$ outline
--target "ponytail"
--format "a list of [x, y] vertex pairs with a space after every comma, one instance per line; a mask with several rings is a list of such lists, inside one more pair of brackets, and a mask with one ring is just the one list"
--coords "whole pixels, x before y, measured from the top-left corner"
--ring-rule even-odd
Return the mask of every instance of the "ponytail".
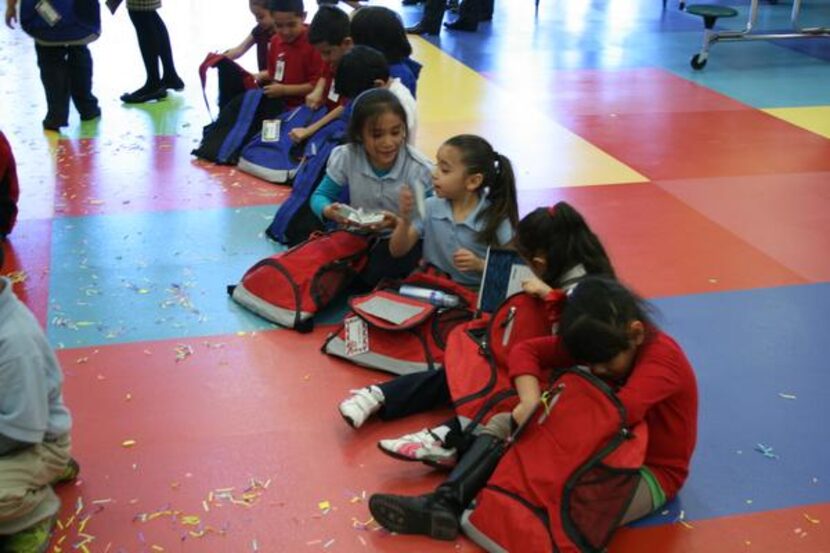
[[519, 221], [516, 241], [519, 252], [526, 258], [542, 255], [546, 262], [546, 272], [540, 277], [548, 286], [557, 287], [561, 285], [561, 279], [569, 270], [581, 264], [588, 275], [602, 275], [614, 279], [616, 275], [604, 247], [580, 213], [566, 202], [559, 202], [552, 207], [538, 208]]
[[480, 189], [489, 201], [489, 205], [477, 215], [477, 220], [484, 220], [484, 227], [478, 234], [477, 238], [480, 243], [490, 246], [499, 246], [498, 230], [504, 220], [508, 220], [512, 229], [518, 226], [518, 213], [515, 177], [511, 162], [507, 157], [495, 151], [485, 139], [475, 135], [458, 135], [446, 141], [446, 145], [456, 147], [461, 153], [462, 161], [468, 174], [482, 174], [482, 183]]

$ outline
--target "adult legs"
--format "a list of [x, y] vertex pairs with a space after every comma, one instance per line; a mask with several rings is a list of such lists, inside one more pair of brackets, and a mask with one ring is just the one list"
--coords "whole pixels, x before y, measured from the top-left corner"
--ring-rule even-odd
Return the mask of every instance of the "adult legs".
[[446, 8], [446, 0], [427, 0], [424, 9], [424, 13], [420, 22], [414, 26], [407, 28], [406, 31], [412, 34], [423, 34], [436, 35], [440, 32], [440, 28]]
[[444, 24], [448, 29], [475, 32], [477, 29], [482, 12], [482, 0], [463, 0], [460, 5], [459, 10], [459, 17], [454, 22]]
[[97, 98], [92, 94], [93, 61], [89, 49], [85, 44], [80, 46], [68, 46], [69, 85], [71, 97], [75, 106], [79, 113], [82, 120], [89, 120], [98, 117], [101, 113]]
[[47, 101], [47, 114], [43, 122], [43, 128], [50, 130], [59, 130], [59, 128], [68, 124], [68, 117], [70, 94], [70, 82], [67, 46], [43, 46], [36, 43], [36, 52], [40, 75]]

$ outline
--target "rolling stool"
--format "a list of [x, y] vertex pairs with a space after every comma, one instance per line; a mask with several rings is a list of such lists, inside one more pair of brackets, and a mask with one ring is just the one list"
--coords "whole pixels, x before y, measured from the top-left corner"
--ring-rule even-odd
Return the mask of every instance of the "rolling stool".
[[686, 12], [703, 18], [704, 26], [705, 27], [702, 47], [700, 52], [692, 57], [690, 62], [691, 66], [694, 70], [700, 70], [704, 68], [707, 62], [709, 46], [717, 40], [718, 34], [713, 30], [716, 23], [719, 18], [730, 18], [738, 15], [738, 11], [731, 7], [712, 4], [693, 4], [686, 6]]

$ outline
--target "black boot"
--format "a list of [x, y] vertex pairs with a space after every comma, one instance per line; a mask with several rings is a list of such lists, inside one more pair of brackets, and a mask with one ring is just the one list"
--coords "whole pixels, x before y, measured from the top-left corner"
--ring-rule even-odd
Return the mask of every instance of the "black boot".
[[465, 0], [460, 4], [459, 11], [459, 17], [453, 23], [445, 23], [444, 26], [449, 29], [462, 31], [475, 32], [479, 23], [480, 13], [480, 0]]
[[417, 534], [426, 535], [436, 539], [451, 540], [458, 536], [459, 528], [459, 516], [484, 486], [495, 469], [504, 451], [504, 442], [492, 436], [482, 435], [477, 438], [444, 482], [431, 494], [414, 497], [385, 494], [374, 494], [370, 499], [369, 508], [376, 521], [388, 530], [402, 534]]
[[446, 0], [427, 0], [422, 19], [417, 25], [407, 28], [405, 31], [411, 34], [424, 34], [435, 35], [439, 34], [441, 23], [443, 19], [446, 8]]
[[480, 21], [491, 21], [493, 17], [494, 7], [494, 0], [481, 0], [480, 13]]

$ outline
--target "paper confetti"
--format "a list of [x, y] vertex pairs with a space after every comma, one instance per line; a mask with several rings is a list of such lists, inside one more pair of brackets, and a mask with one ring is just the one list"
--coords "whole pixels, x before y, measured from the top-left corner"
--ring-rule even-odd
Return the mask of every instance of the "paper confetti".
[[121, 445], [125, 448], [130, 448], [136, 445], [136, 440], [130, 439], [123, 441]]
[[188, 345], [184, 344], [178, 344], [174, 349], [176, 355], [175, 359], [177, 363], [183, 361], [192, 355], [193, 355], [194, 351], [192, 347]]
[[764, 457], [771, 459], [777, 459], [780, 457], [773, 452], [773, 447], [765, 445], [761, 443], [758, 443], [755, 448], [755, 451], [762, 453]]
[[806, 513], [803, 514], [803, 515], [805, 519], [809, 522], [813, 524], [819, 524], [821, 520], [817, 519], [816, 519], [810, 516]]
[[789, 400], [796, 400], [797, 396], [793, 394], [783, 393], [778, 393], [779, 397]]

